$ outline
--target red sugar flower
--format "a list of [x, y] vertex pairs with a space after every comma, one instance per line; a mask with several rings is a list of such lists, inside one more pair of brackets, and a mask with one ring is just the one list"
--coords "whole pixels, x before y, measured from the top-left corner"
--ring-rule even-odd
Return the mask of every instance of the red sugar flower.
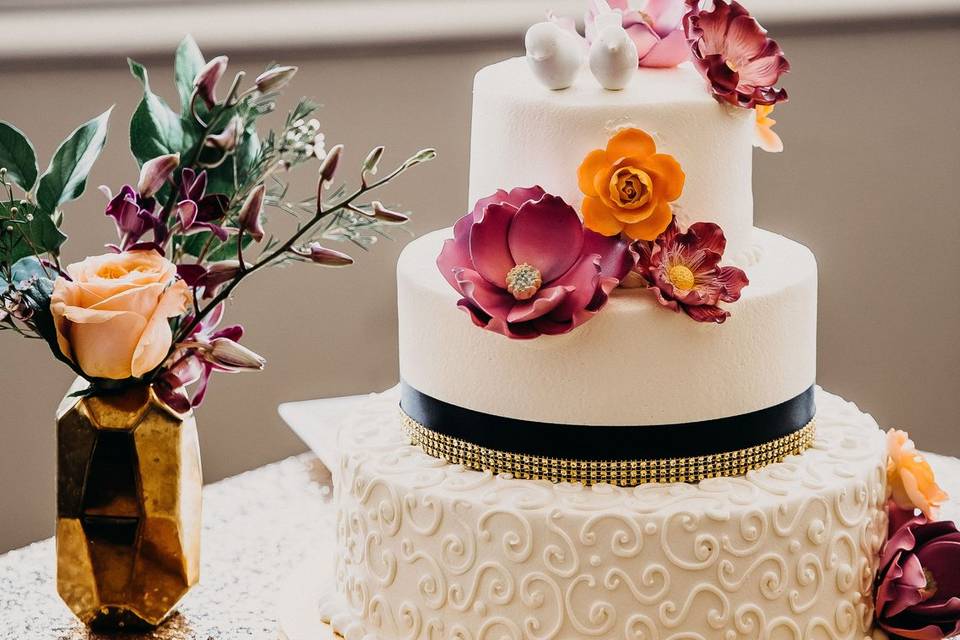
[[725, 237], [717, 224], [700, 222], [691, 225], [686, 233], [680, 233], [675, 219], [663, 234], [653, 242], [638, 242], [640, 258], [635, 270], [655, 294], [660, 304], [676, 311], [682, 311], [698, 322], [723, 323], [731, 313], [717, 306], [719, 302], [733, 302], [739, 299], [742, 288], [749, 283], [746, 274], [739, 268], [719, 265], [725, 246]]
[[707, 80], [715, 97], [721, 101], [744, 108], [753, 108], [757, 105], [771, 105], [787, 100], [786, 90], [774, 86], [789, 69], [789, 64], [778, 44], [767, 36], [766, 30], [737, 1], [716, 0], [713, 11], [700, 10], [698, 0], [687, 0], [689, 9], [683, 20], [687, 39], [691, 48], [691, 59], [698, 70]]

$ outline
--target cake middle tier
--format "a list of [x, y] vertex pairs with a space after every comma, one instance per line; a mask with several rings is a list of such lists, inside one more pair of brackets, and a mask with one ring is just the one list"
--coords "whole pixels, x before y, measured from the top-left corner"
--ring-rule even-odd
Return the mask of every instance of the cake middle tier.
[[800, 244], [766, 231], [753, 228], [749, 261], [741, 264], [751, 281], [723, 325], [701, 324], [659, 306], [650, 292], [639, 289], [616, 289], [602, 312], [569, 334], [517, 341], [476, 327], [457, 303], [458, 295], [444, 280], [435, 264], [444, 240], [452, 235], [448, 228], [415, 240], [403, 251], [398, 266], [400, 375], [405, 384], [430, 398], [485, 414], [535, 422], [590, 426], [632, 426], [681, 424], [742, 415], [776, 406], [805, 392], [815, 381], [816, 347], [816, 262], [811, 252]]
[[749, 247], [753, 222], [752, 171], [754, 111], [720, 105], [705, 88], [703, 78], [687, 63], [672, 69], [638, 69], [630, 84], [623, 91], [606, 91], [585, 70], [567, 90], [550, 91], [537, 82], [523, 58], [513, 58], [487, 67], [477, 73], [474, 83], [470, 164], [469, 205], [499, 189], [537, 185], [579, 209], [582, 201], [576, 169], [591, 150], [605, 148], [609, 138], [622, 128], [638, 128], [653, 136], [658, 152], [673, 156], [687, 176], [682, 193], [673, 208], [678, 220], [685, 225], [701, 220], [721, 225], [728, 241], [727, 255], [736, 256]]

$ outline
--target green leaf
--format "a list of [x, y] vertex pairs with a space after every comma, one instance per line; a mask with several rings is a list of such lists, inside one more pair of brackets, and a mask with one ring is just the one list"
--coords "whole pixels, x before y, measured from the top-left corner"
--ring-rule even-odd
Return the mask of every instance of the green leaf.
[[21, 288], [24, 283], [33, 279], [30, 288], [30, 295], [37, 302], [48, 302], [53, 290], [53, 281], [51, 277], [54, 273], [42, 265], [36, 256], [31, 255], [20, 259], [12, 266], [11, 273], [13, 284]]
[[47, 169], [40, 178], [37, 190], [37, 202], [42, 210], [49, 214], [53, 213], [58, 206], [64, 202], [76, 199], [83, 193], [90, 170], [102, 150], [107, 138], [108, 121], [113, 107], [76, 129], [61, 144], [56, 151]]
[[187, 35], [181, 42], [176, 50], [174, 66], [175, 81], [181, 101], [181, 113], [185, 115], [190, 112], [190, 102], [194, 86], [194, 79], [205, 64], [204, 58], [197, 44], [191, 35]]
[[52, 216], [31, 203], [23, 202], [18, 203], [0, 202], [0, 262], [12, 264], [25, 257], [47, 253], [55, 253], [67, 238], [53, 221]]
[[38, 167], [35, 150], [30, 142], [22, 132], [11, 124], [4, 122], [0, 122], [0, 168], [6, 168], [8, 178], [26, 192], [31, 191], [36, 181], [38, 173]]
[[164, 100], [151, 91], [147, 71], [142, 65], [128, 58], [128, 63], [132, 74], [142, 82], [144, 95], [130, 122], [130, 137], [131, 151], [140, 165], [151, 159], [165, 154], [178, 153], [185, 154], [191, 146], [190, 134], [184, 130], [180, 117], [170, 108]]
[[259, 157], [260, 141], [255, 131], [248, 130], [235, 151], [222, 165], [208, 172], [208, 179], [207, 194], [225, 194], [232, 197], [238, 188], [234, 183], [234, 164], [237, 164], [237, 177], [241, 185], [249, 178], [248, 174], [253, 168]]
[[[204, 259], [205, 263], [237, 259], [237, 241], [235, 236], [230, 236], [226, 242], [222, 242], [215, 238], [210, 246]], [[197, 258], [210, 239], [212, 235], [209, 231], [199, 233], [188, 236], [183, 248], [186, 254]], [[253, 243], [253, 238], [247, 233], [243, 239], [244, 250]]]

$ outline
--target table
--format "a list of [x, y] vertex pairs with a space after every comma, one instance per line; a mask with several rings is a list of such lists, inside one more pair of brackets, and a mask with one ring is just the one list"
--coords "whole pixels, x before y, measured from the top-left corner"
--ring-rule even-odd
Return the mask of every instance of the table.
[[[314, 593], [324, 579], [312, 570], [319, 553], [332, 547], [334, 532], [330, 471], [322, 460], [309, 452], [204, 487], [202, 579], [167, 623], [150, 633], [122, 635], [123, 640], [325, 640], [333, 636], [323, 630], [316, 616]], [[0, 556], [0, 640], [106, 640], [117, 636], [91, 633], [74, 618], [55, 592], [55, 541], [49, 539]], [[339, 417], [364, 397], [360, 396], [282, 405], [281, 414], [300, 436], [330, 464], [333, 453], [332, 441]], [[960, 460], [927, 453], [942, 485], [955, 499], [943, 509], [943, 518], [960, 519]]]

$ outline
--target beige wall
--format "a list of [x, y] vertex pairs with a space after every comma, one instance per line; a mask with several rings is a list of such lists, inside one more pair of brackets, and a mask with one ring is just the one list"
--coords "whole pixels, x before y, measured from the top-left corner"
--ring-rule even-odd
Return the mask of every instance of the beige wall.
[[[909, 428], [923, 447], [960, 455], [960, 433], [952, 406], [960, 390], [960, 345], [955, 337], [960, 311], [960, 217], [955, 193], [960, 160], [960, 90], [954, 65], [960, 54], [957, 24], [940, 26], [848, 27], [824, 31], [817, 26], [789, 28], [780, 39], [795, 66], [787, 81], [792, 101], [777, 112], [787, 151], [779, 156], [758, 154], [755, 180], [757, 223], [813, 247], [820, 263], [820, 383], [870, 409], [882, 424]], [[247, 325], [246, 343], [269, 358], [268, 370], [258, 375], [219, 376], [199, 416], [207, 482], [301, 451], [303, 447], [276, 416], [276, 405], [283, 401], [362, 392], [389, 387], [397, 378], [393, 267], [405, 237], [382, 243], [347, 270], [326, 270], [302, 265], [254, 277], [229, 308], [230, 319]], [[345, 142], [350, 152], [344, 167], [356, 165], [371, 144], [386, 143], [391, 161], [424, 145], [437, 146], [441, 159], [399, 180], [387, 197], [417, 211], [412, 230], [421, 233], [450, 223], [465, 209], [471, 80], [475, 69], [516, 52], [520, 38], [511, 38], [508, 45], [490, 43], [458, 48], [438, 46], [371, 53], [304, 52], [233, 55], [254, 71], [273, 58], [302, 65], [293, 91], [313, 95], [325, 105], [319, 116], [330, 142]], [[116, 186], [136, 178], [127, 148], [126, 121], [139, 99], [138, 87], [119, 58], [103, 61], [58, 61], [0, 66], [0, 117], [28, 131], [45, 161], [69, 129], [117, 100], [111, 138], [83, 201], [67, 207], [68, 261], [97, 252], [113, 233], [94, 187], [104, 182]], [[54, 515], [54, 434], [52, 414], [71, 377], [40, 345], [3, 334], [0, 347], [0, 551], [51, 534]], [[152, 62], [154, 88], [169, 88], [170, 70], [165, 60]]]

